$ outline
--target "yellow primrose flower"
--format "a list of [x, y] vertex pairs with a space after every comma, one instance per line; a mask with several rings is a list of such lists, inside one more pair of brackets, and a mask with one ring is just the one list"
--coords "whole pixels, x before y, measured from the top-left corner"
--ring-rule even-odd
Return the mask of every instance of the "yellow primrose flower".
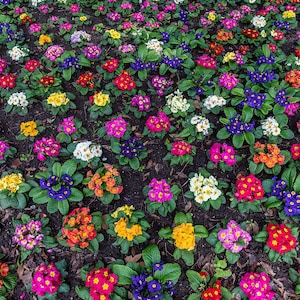
[[267, 34], [265, 30], [262, 30], [261, 33], [260, 33], [263, 38], [264, 38], [268, 35]]
[[196, 245], [196, 237], [195, 237], [193, 224], [189, 223], [182, 223], [174, 228], [173, 231], [172, 237], [175, 241], [174, 244], [177, 248], [182, 249], [188, 250], [189, 251], [194, 250], [194, 249]]
[[223, 62], [224, 63], [231, 61], [229, 60], [234, 60], [236, 58], [236, 54], [233, 52], [228, 52], [224, 55]]
[[118, 213], [121, 211], [123, 211], [127, 216], [131, 217], [132, 214], [135, 209], [133, 205], [129, 206], [127, 205], [123, 205], [125, 206], [122, 206], [116, 209], [117, 210], [110, 215], [114, 218], [117, 218], [118, 217]]
[[16, 193], [19, 188], [19, 186], [23, 181], [24, 183], [24, 179], [21, 174], [17, 173], [19, 174], [9, 174], [2, 178], [0, 178], [0, 191], [7, 190], [13, 193]]
[[213, 21], [215, 21], [216, 17], [216, 16], [213, 12], [209, 12], [208, 17], [207, 16], [208, 20]]
[[128, 223], [128, 219], [120, 218], [117, 222], [113, 223], [115, 224], [115, 229], [114, 229], [118, 236], [128, 240], [129, 241], [133, 241], [134, 238], [139, 235], [142, 235], [142, 228], [139, 224], [135, 224], [133, 225], [129, 228], [127, 227]]
[[93, 96], [94, 104], [96, 104], [98, 106], [104, 106], [108, 103], [110, 102], [110, 98], [109, 95], [105, 94], [104, 94], [101, 92], [98, 93]]
[[37, 126], [36, 122], [32, 121], [27, 121], [29, 122], [23, 122], [20, 124], [20, 128], [21, 134], [26, 135], [24, 136], [29, 136], [33, 137], [37, 135], [38, 133]]
[[87, 20], [87, 17], [86, 16], [82, 16], [78, 19], [82, 22], [83, 22]]
[[41, 34], [39, 38], [39, 43], [40, 45], [44, 45], [46, 43], [51, 43], [52, 41], [51, 37], [47, 35]]
[[27, 16], [27, 14], [25, 13], [22, 14], [18, 17], [22, 20], [26, 18]]
[[66, 95], [66, 93], [62, 93], [61, 92], [57, 93], [52, 93], [47, 99], [47, 103], [53, 106], [54, 107], [58, 107], [64, 105], [66, 105], [69, 101], [69, 100]]
[[107, 32], [109, 32], [111, 37], [114, 39], [120, 39], [121, 35], [120, 33], [113, 29], [112, 29]]
[[295, 18], [296, 16], [295, 12], [294, 12], [290, 10], [286, 10], [288, 11], [284, 11], [282, 15], [282, 16], [284, 19]]

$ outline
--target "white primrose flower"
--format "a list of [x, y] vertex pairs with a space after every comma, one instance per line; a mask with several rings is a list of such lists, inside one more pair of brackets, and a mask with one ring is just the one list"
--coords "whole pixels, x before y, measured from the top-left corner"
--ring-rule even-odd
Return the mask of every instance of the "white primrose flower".
[[266, 24], [267, 23], [264, 17], [262, 16], [254, 16], [251, 21], [251, 22], [255, 27], [260, 28], [264, 27]]
[[205, 107], [209, 110], [217, 106], [221, 107], [225, 105], [226, 105], [226, 101], [223, 97], [215, 95], [209, 95], [204, 101], [204, 107]]
[[95, 145], [91, 143], [93, 142], [87, 141], [85, 142], [81, 142], [77, 144], [75, 149], [73, 152], [74, 157], [77, 159], [83, 160], [84, 161], [88, 161], [94, 158], [95, 157], [101, 157], [102, 153], [102, 150], [101, 145]]
[[174, 91], [176, 92], [169, 94], [171, 95], [166, 96], [167, 102], [167, 107], [168, 105], [172, 113], [178, 113], [179, 111], [184, 112], [188, 110], [190, 106], [190, 104], [188, 103], [186, 98], [184, 98], [183, 93], [179, 90]]
[[278, 136], [280, 134], [281, 130], [278, 123], [275, 119], [274, 117], [268, 117], [266, 120], [262, 121], [262, 124], [263, 134], [267, 136], [273, 135], [274, 136]]

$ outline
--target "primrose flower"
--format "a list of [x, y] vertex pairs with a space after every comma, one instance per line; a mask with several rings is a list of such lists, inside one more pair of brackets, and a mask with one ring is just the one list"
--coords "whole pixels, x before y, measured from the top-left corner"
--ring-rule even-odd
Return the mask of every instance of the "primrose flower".
[[10, 148], [9, 144], [8, 143], [4, 141], [0, 141], [0, 160], [3, 160], [4, 158], [4, 157], [6, 150]]
[[204, 101], [203, 105], [209, 110], [217, 106], [221, 107], [226, 105], [226, 101], [223, 97], [215, 95], [209, 95]]
[[75, 122], [72, 120], [74, 120], [74, 116], [69, 116], [71, 117], [64, 118], [62, 123], [59, 124], [57, 128], [58, 133], [59, 132], [63, 132], [68, 135], [70, 135], [76, 132], [77, 130], [75, 126]]
[[74, 157], [77, 159], [84, 161], [88, 161], [96, 157], [101, 157], [102, 155], [102, 148], [100, 144], [96, 145], [89, 141], [85, 141], [87, 142], [81, 142], [77, 143], [76, 147], [73, 152]]
[[[227, 223], [227, 228], [225, 229], [220, 229], [218, 233], [218, 240], [222, 242], [222, 246], [226, 249], [230, 250], [231, 252], [236, 253], [240, 252], [242, 249], [246, 248], [251, 240], [251, 236], [248, 232], [243, 230], [235, 221], [231, 220], [231, 221]], [[243, 245], [240, 244], [241, 241], [243, 241]]]
[[105, 94], [101, 92], [98, 92], [89, 98], [91, 104], [95, 104], [95, 105], [104, 107], [105, 106], [110, 102], [110, 98], [108, 94]]
[[27, 56], [29, 52], [29, 50], [25, 48], [20, 48], [19, 46], [15, 46], [10, 50], [9, 49], [8, 53], [12, 60], [17, 61], [18, 61], [23, 57]]
[[268, 118], [262, 121], [262, 125], [263, 133], [264, 135], [269, 136], [274, 135], [272, 136], [277, 136], [280, 134], [281, 130], [279, 126], [279, 124], [274, 117], [268, 117]]
[[172, 93], [167, 96], [166, 95], [167, 104], [166, 104], [170, 109], [172, 113], [184, 112], [188, 110], [190, 108], [190, 104], [188, 103], [186, 98], [184, 98], [183, 93], [178, 89], [173, 93]]
[[64, 52], [64, 48], [58, 45], [52, 45], [48, 47], [45, 53], [46, 58], [51, 61], [53, 61], [60, 57], [63, 53]]
[[58, 92], [59, 93], [54, 93], [50, 94], [48, 98], [47, 99], [47, 103], [52, 106], [55, 107], [63, 106], [67, 104], [69, 101], [69, 97], [68, 99], [66, 93]]
[[52, 262], [48, 265], [44, 264], [38, 267], [33, 276], [32, 283], [32, 291], [34, 292], [39, 296], [43, 296], [47, 293], [52, 294], [57, 293], [58, 289], [62, 282], [62, 277], [60, 273], [53, 262]]
[[89, 59], [96, 59], [100, 56], [102, 52], [101, 48], [97, 45], [95, 44], [91, 44], [93, 45], [90, 45], [86, 47], [85, 46], [84, 53], [85, 57]]
[[157, 202], [162, 202], [169, 201], [172, 199], [173, 195], [170, 189], [170, 185], [167, 183], [165, 179], [159, 180], [158, 180], [155, 178], [153, 178], [149, 184], [148, 186], [150, 189], [148, 193], [148, 198], [149, 196], [150, 201]]
[[236, 181], [235, 185], [236, 191], [234, 195], [239, 201], [241, 200], [253, 202], [253, 201], [262, 199], [263, 198], [265, 193], [262, 184], [262, 182], [252, 174], [248, 176], [240, 176]]
[[116, 118], [113, 118], [105, 124], [106, 131], [108, 135], [117, 138], [122, 138], [126, 131], [127, 125], [126, 121], [124, 120], [122, 116], [120, 116]]
[[39, 161], [45, 161], [48, 155], [50, 157], [54, 157], [58, 156], [60, 151], [61, 147], [60, 143], [53, 138], [48, 138], [44, 137], [40, 140], [38, 140], [35, 142], [33, 152], [36, 153], [37, 153], [37, 157]]
[[219, 86], [222, 86], [229, 90], [232, 90], [238, 83], [239, 82], [237, 78], [235, 77], [237, 76], [236, 74], [232, 74], [228, 73], [224, 72], [226, 73], [221, 74], [219, 78]]
[[27, 137], [28, 136], [32, 137], [36, 136], [39, 133], [37, 129], [37, 125], [35, 121], [29, 121], [25, 122], [22, 122], [20, 125], [20, 130], [21, 134], [22, 134]]
[[165, 131], [165, 132], [169, 131], [170, 127], [170, 122], [168, 116], [163, 112], [158, 112], [157, 116], [150, 116], [146, 121], [146, 126], [150, 132], [160, 132]]
[[20, 173], [13, 173], [15, 174], [10, 174], [3, 176], [5, 177], [0, 178], [0, 192], [6, 190], [12, 193], [16, 193], [19, 189], [19, 185], [25, 181], [23, 177]]
[[196, 245], [196, 237], [194, 233], [194, 227], [192, 223], [183, 223], [173, 228], [172, 238], [174, 239], [174, 244], [177, 248], [182, 249], [189, 251], [195, 250], [194, 249]]
[[139, 95], [135, 95], [131, 100], [131, 106], [135, 107], [136, 106], [137, 106], [139, 111], [146, 111], [146, 112], [150, 109], [151, 105], [150, 98], [149, 96]]

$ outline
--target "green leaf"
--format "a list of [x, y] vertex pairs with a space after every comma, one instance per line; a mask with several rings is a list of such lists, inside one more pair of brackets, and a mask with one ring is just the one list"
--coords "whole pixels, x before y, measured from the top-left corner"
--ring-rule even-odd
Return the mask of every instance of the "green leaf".
[[243, 135], [248, 145], [254, 145], [255, 141], [255, 137], [253, 133], [251, 132], [243, 132]]
[[231, 90], [231, 94], [236, 96], [245, 97], [244, 90], [245, 89], [239, 88], [235, 88]]
[[75, 288], [76, 293], [81, 299], [86, 300], [90, 300], [90, 296], [88, 288], [84, 287], [79, 288], [77, 285]]
[[247, 105], [244, 105], [243, 109], [242, 110], [242, 118], [243, 122], [248, 123], [252, 120], [253, 116], [253, 111], [255, 110]]
[[287, 128], [285, 128], [281, 130], [280, 135], [283, 139], [291, 139], [295, 137], [293, 136], [295, 136], [293, 131]]
[[72, 76], [72, 72], [71, 68], [67, 69], [64, 69], [63, 72], [63, 77], [66, 81], [70, 81]]
[[227, 131], [225, 127], [221, 128], [217, 133], [217, 138], [223, 140], [228, 138], [228, 136], [229, 138], [231, 134]]
[[59, 287], [58, 292], [62, 293], [66, 293], [70, 291], [70, 286], [68, 284], [64, 283], [62, 283]]
[[58, 203], [55, 199], [51, 198], [50, 199], [47, 205], [47, 211], [50, 213], [55, 213], [58, 209]]
[[280, 207], [282, 205], [282, 201], [280, 199], [279, 201], [277, 197], [269, 197], [265, 203], [264, 202], [266, 209], [268, 209], [276, 207]]
[[138, 71], [138, 76], [141, 81], [145, 81], [147, 77], [147, 73], [146, 69], [145, 69]]
[[234, 135], [232, 140], [233, 142], [234, 147], [239, 148], [241, 148], [244, 142], [244, 135]]
[[300, 273], [299, 275], [298, 271], [293, 268], [289, 268], [289, 277], [292, 282], [296, 282], [298, 279], [299, 277], [300, 279]]
[[262, 231], [260, 232], [253, 237], [255, 241], [260, 242], [266, 243], [265, 242], [267, 241], [268, 235], [267, 231]]
[[77, 168], [77, 164], [75, 160], [68, 160], [62, 165], [61, 170], [61, 172], [62, 174], [66, 174], [72, 177], [72, 176], [75, 172]]
[[187, 218], [186, 214], [182, 212], [177, 212], [179, 213], [176, 213], [174, 220], [175, 224], [178, 225], [182, 223], [187, 223]]
[[292, 189], [293, 187], [294, 182], [297, 174], [297, 171], [295, 167], [291, 168], [287, 168], [283, 173], [281, 177], [281, 179], [287, 182], [288, 188]]
[[208, 236], [208, 231], [205, 226], [201, 225], [195, 225], [194, 227], [196, 236], [203, 238], [207, 238]]
[[182, 259], [187, 266], [192, 266], [194, 263], [194, 255], [193, 251], [183, 250], [181, 250], [182, 254]]
[[180, 266], [176, 263], [167, 263], [163, 265], [163, 268], [164, 269], [155, 271], [154, 276], [155, 279], [157, 279], [163, 283], [165, 283], [169, 280], [172, 280], [174, 284], [176, 284], [181, 274], [181, 270]]
[[226, 256], [226, 260], [227, 258], [228, 263], [233, 264], [235, 264], [238, 260], [240, 256], [238, 253], [234, 253], [229, 250], [226, 250], [225, 254]]
[[196, 293], [203, 282], [203, 280], [199, 273], [193, 270], [187, 270], [186, 274], [190, 284], [191, 287]]
[[138, 170], [140, 166], [140, 164], [139, 159], [135, 157], [136, 158], [129, 159], [129, 163], [130, 167], [134, 170]]
[[57, 162], [55, 162], [52, 167], [52, 170], [54, 174], [55, 175], [59, 177], [61, 177], [62, 174], [61, 169], [61, 164]]
[[148, 246], [142, 251], [142, 255], [146, 268], [151, 269], [153, 263], [158, 263], [161, 261], [161, 257], [160, 252], [157, 246], [158, 245], [153, 244]]
[[268, 45], [267, 44], [263, 44], [265, 45], [262, 45], [263, 54], [268, 58], [270, 57], [270, 49]]
[[183, 79], [183, 80], [179, 82], [178, 87], [178, 89], [182, 92], [184, 92], [188, 90], [194, 86], [195, 86], [194, 82], [191, 80], [187, 80]]
[[64, 201], [59, 201], [57, 205], [59, 212], [63, 215], [67, 215], [69, 211], [69, 204], [68, 200], [62, 200]]
[[225, 249], [223, 248], [222, 243], [221, 241], [217, 241], [216, 245], [215, 246], [215, 252], [216, 254], [220, 254], [220, 253], [224, 252]]
[[224, 110], [225, 115], [227, 119], [233, 118], [236, 114], [236, 110], [234, 108], [230, 107], [225, 107]]
[[134, 276], [138, 275], [137, 272], [127, 266], [123, 265], [112, 265], [112, 272], [116, 274], [118, 277], [118, 284], [125, 285], [130, 285], [132, 282], [132, 276]]

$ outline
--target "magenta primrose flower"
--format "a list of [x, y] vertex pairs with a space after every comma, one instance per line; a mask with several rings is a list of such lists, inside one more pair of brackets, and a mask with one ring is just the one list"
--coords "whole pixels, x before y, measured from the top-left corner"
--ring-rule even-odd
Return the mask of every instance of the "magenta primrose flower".
[[167, 183], [165, 179], [158, 180], [155, 178], [153, 178], [148, 186], [150, 189], [148, 193], [148, 198], [149, 196], [150, 201], [157, 202], [164, 202], [169, 201], [172, 199], [173, 195], [170, 189], [170, 185]]
[[113, 118], [105, 124], [106, 131], [108, 135], [117, 138], [122, 138], [125, 133], [127, 128], [127, 124], [125, 120], [124, 120], [122, 116], [117, 117], [119, 118]]
[[48, 266], [44, 264], [38, 267], [38, 268], [34, 274], [32, 281], [32, 291], [37, 293], [36, 294], [40, 296], [44, 296], [46, 293], [53, 294], [57, 291], [62, 282], [62, 277], [60, 273], [53, 262], [51, 262]]
[[[251, 236], [248, 232], [243, 230], [235, 221], [231, 220], [227, 225], [227, 229], [220, 229], [218, 233], [218, 239], [222, 242], [222, 246], [226, 249], [232, 251], [230, 252], [236, 253], [240, 252], [242, 249], [246, 248], [251, 240]], [[240, 240], [243, 240], [244, 244], [243, 246], [239, 244]]]
[[75, 122], [73, 121], [74, 117], [75, 116], [71, 116], [67, 118], [65, 118], [64, 117], [63, 122], [58, 125], [57, 130], [58, 132], [62, 132], [62, 130], [65, 134], [70, 135], [76, 132], [77, 130], [75, 126]]
[[168, 116], [163, 112], [158, 112], [157, 116], [150, 116], [146, 121], [146, 126], [151, 133], [152, 131], [152, 133], [165, 131], [165, 132], [169, 131], [170, 127], [170, 122]]
[[272, 288], [270, 284], [270, 279], [267, 275], [266, 273], [262, 272], [260, 273], [248, 272], [242, 278], [240, 282], [240, 287], [245, 294], [249, 299], [250, 300], [272, 300], [274, 296], [275, 292], [271, 292]]
[[209, 148], [209, 153], [211, 161], [214, 163], [218, 163], [221, 161], [223, 161], [226, 165], [231, 166], [235, 164], [236, 163], [235, 154], [234, 148], [231, 146], [229, 146], [225, 143], [222, 144], [218, 143], [214, 143], [210, 149]]
[[192, 150], [192, 148], [190, 144], [186, 142], [182, 141], [177, 141], [172, 144], [171, 153], [174, 156], [180, 156], [187, 155], [191, 154]]
[[101, 48], [97, 45], [95, 44], [94, 44], [87, 46], [84, 50], [84, 54], [86, 58], [91, 59], [96, 59], [100, 56], [102, 52]]
[[0, 160], [3, 160], [4, 158], [4, 157], [6, 150], [10, 148], [9, 144], [8, 143], [4, 141], [0, 141]]
[[222, 86], [229, 90], [232, 90], [238, 83], [238, 79], [236, 78], [236, 74], [232, 74], [228, 73], [224, 72], [226, 73], [221, 74], [219, 78], [219, 86]]
[[34, 150], [33, 148], [34, 153], [37, 153], [37, 156], [38, 160], [42, 161], [42, 162], [46, 160], [48, 155], [50, 157], [54, 157], [58, 156], [60, 151], [61, 147], [60, 143], [53, 138], [46, 138], [44, 137], [40, 140], [36, 140], [36, 141], [34, 145]]
[[137, 95], [133, 97], [131, 101], [131, 106], [135, 107], [136, 106], [137, 106], [139, 111], [143, 111], [147, 112], [150, 108], [151, 105], [150, 98], [149, 96], [139, 95]]
[[0, 75], [4, 72], [8, 65], [7, 64], [6, 60], [2, 58], [0, 60]]
[[42, 224], [41, 221], [36, 221], [32, 220], [26, 224], [18, 224], [16, 227], [15, 232], [13, 237], [12, 240], [19, 245], [27, 250], [33, 250], [36, 245], [37, 245], [43, 240], [44, 234], [41, 233], [42, 228]]

